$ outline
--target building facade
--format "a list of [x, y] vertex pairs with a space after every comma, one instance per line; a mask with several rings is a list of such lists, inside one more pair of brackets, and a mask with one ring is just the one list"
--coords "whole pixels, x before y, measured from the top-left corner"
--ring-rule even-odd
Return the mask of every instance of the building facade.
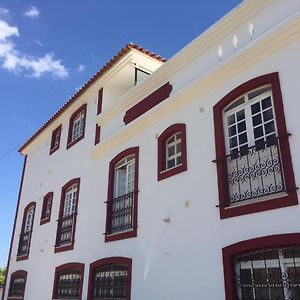
[[300, 2], [296, 0], [249, 0], [244, 2], [189, 44], [168, 61], [133, 44], [127, 45], [91, 79], [49, 120], [21, 147], [20, 152], [25, 158], [24, 166], [8, 263], [8, 274], [3, 299], [78, 299], [125, 300], [212, 299], [241, 300], [250, 299], [291, 300], [300, 299], [300, 224], [297, 185], [300, 179], [300, 160], [296, 154], [300, 149], [298, 102], [300, 59]]

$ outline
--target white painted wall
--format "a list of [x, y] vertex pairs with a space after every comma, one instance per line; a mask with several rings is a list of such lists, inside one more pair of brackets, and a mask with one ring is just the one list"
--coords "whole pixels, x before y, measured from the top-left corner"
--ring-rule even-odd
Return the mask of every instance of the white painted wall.
[[[68, 262], [79, 262], [85, 264], [83, 299], [86, 299], [90, 263], [99, 259], [112, 256], [130, 257], [133, 261], [132, 280], [132, 300], [147, 300], [186, 299], [191, 300], [206, 299], [211, 300], [224, 299], [224, 284], [222, 260], [222, 247], [241, 241], [262, 236], [300, 231], [300, 206], [295, 206], [221, 220], [219, 216], [219, 210], [215, 206], [218, 202], [216, 167], [211, 161], [215, 158], [214, 130], [212, 108], [222, 97], [240, 84], [257, 76], [275, 71], [279, 72], [288, 131], [293, 134], [290, 138], [290, 144], [296, 184], [300, 182], [300, 159], [298, 153], [300, 148], [299, 123], [300, 101], [299, 103], [300, 86], [298, 82], [300, 66], [299, 56], [300, 50], [300, 39], [266, 58], [262, 63], [253, 66], [216, 89], [193, 102], [188, 106], [137, 135], [122, 145], [115, 147], [111, 152], [92, 160], [91, 153], [93, 148], [96, 112], [96, 99], [89, 99], [87, 113], [86, 136], [76, 145], [66, 150], [68, 123], [63, 124], [60, 149], [49, 157], [50, 137], [28, 156], [21, 201], [12, 252], [12, 259], [8, 276], [16, 270], [24, 270], [28, 271], [25, 300], [51, 299], [55, 267]], [[105, 243], [103, 234], [105, 223], [108, 175], [108, 165], [110, 160], [121, 151], [131, 146], [140, 146], [139, 177], [138, 233], [136, 238]], [[161, 181], [157, 182], [157, 136], [169, 126], [179, 122], [186, 123], [188, 171]], [[74, 250], [54, 254], [54, 246], [60, 199], [61, 187], [71, 179], [79, 176], [81, 180]], [[37, 202], [29, 259], [25, 261], [15, 262], [24, 207], [31, 201]], [[273, 6], [255, 18], [256, 28], [268, 30], [300, 8], [300, 1], [289, 0], [289, 7], [285, 6], [286, 0], [277, 0]], [[200, 72], [210, 69], [209, 65], [202, 69], [204, 58], [200, 57], [191, 64], [170, 78], [174, 93], [202, 76]], [[51, 222], [41, 226], [39, 224], [43, 196], [50, 191], [54, 192]], [[212, 57], [217, 49], [213, 48], [208, 56], [216, 68], [219, 61]], [[104, 130], [112, 135], [115, 124], [113, 119]], [[166, 216], [172, 220], [169, 224], [162, 221]], [[118, 120], [123, 117], [120, 113]]]

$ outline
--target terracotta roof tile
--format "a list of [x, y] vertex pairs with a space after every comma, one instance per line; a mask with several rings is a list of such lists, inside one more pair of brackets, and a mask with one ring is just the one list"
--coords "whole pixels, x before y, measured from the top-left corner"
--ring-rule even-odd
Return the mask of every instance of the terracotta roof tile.
[[53, 122], [72, 104], [98, 79], [114, 65], [124, 56], [131, 50], [134, 49], [159, 61], [164, 62], [166, 61], [166, 59], [141, 47], [133, 43], [129, 43], [123, 48], [110, 60], [94, 75], [66, 102], [54, 115], [35, 132], [19, 149], [18, 151], [21, 152], [38, 136]]

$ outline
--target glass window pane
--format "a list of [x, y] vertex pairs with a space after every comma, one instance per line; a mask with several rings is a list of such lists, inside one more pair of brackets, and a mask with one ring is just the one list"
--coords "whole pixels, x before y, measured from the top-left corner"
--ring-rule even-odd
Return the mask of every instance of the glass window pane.
[[262, 108], [265, 109], [272, 106], [271, 97], [269, 97], [263, 100], [262, 101]]
[[172, 159], [168, 161], [167, 164], [167, 168], [171, 168], [175, 166], [175, 159]]
[[254, 129], [254, 135], [255, 139], [262, 137], [264, 135], [263, 132], [263, 128], [264, 127], [260, 126]]
[[246, 130], [246, 125], [245, 121], [241, 121], [243, 122], [238, 123], [238, 132], [240, 133]]
[[237, 139], [235, 136], [233, 139], [232, 137], [229, 141], [230, 145], [230, 148], [236, 147], [237, 145]]
[[236, 135], [236, 125], [234, 125], [230, 127], [229, 126], [228, 131], [229, 137], [234, 136], [232, 135]]
[[227, 117], [228, 126], [229, 125], [231, 125], [235, 123], [235, 114], [233, 114]]
[[243, 144], [247, 143], [247, 133], [242, 133], [244, 134], [239, 135], [239, 143], [240, 145]]
[[263, 116], [264, 122], [268, 122], [266, 121], [273, 119], [273, 115], [272, 108], [269, 109], [263, 112]]
[[257, 113], [261, 110], [260, 106], [260, 102], [258, 102], [256, 103], [252, 105], [251, 104], [251, 109], [252, 115]]
[[253, 126], [256, 126], [262, 123], [262, 121], [261, 114], [258, 114], [254, 116], [253, 115], [252, 120]]
[[265, 127], [265, 133], [267, 134], [271, 133], [275, 131], [275, 126], [274, 121], [272, 121], [264, 125]]
[[170, 147], [169, 145], [168, 150], [168, 155], [169, 157], [174, 155], [175, 153], [175, 145], [174, 145]]
[[245, 114], [244, 110], [241, 110], [237, 112], [237, 121], [241, 121], [241, 120], [245, 119]]

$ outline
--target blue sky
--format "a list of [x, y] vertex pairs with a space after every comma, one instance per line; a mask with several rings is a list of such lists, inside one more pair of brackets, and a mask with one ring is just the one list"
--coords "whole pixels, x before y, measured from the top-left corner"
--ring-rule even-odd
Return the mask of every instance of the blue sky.
[[[0, 266], [6, 264], [21, 174], [23, 159], [17, 151], [18, 146], [28, 138], [75, 93], [75, 91], [124, 46], [129, 42], [133, 42], [168, 59], [242, 1], [238, 0], [212, 0], [208, 1], [194, 0], [181, 1], [177, 0], [152, 1], [130, 0], [88, 0], [84, 1], [74, 0], [29, 1], [19, 0], [0, 0], [0, 91], [1, 115], [0, 124], [3, 137], [0, 145]], [[17, 235], [21, 228], [16, 228]]]

